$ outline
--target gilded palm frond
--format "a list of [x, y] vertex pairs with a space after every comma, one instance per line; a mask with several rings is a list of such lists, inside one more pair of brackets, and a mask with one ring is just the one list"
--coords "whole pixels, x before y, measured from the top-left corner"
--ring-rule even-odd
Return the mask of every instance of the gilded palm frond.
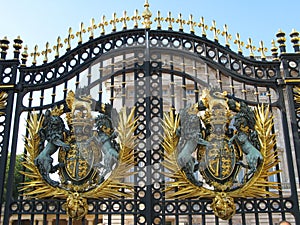
[[[294, 101], [298, 104], [300, 104], [300, 87], [299, 86], [295, 86], [293, 89], [294, 93]], [[297, 108], [296, 109], [297, 113], [300, 113], [300, 107], [299, 107]]]
[[[8, 95], [6, 92], [0, 92], [0, 110], [5, 109], [7, 103], [7, 99]], [[3, 115], [3, 112], [0, 112], [0, 115]]]

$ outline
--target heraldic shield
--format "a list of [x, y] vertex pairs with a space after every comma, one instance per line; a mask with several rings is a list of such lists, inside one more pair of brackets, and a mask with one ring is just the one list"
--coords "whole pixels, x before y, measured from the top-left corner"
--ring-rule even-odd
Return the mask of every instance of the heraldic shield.
[[206, 88], [202, 90], [201, 101], [180, 110], [178, 114], [171, 112], [165, 114], [163, 122], [164, 136], [162, 145], [164, 150], [164, 165], [166, 169], [166, 174], [170, 179], [166, 185], [167, 198], [212, 198], [211, 207], [217, 217], [226, 220], [230, 219], [236, 212], [234, 198], [260, 197], [274, 194], [264, 187], [279, 189], [278, 183], [268, 181], [267, 177], [280, 172], [274, 170], [270, 167], [278, 164], [275, 136], [272, 132], [273, 118], [267, 106], [257, 106], [254, 110], [244, 102], [240, 101], [224, 92]]
[[[50, 110], [42, 114], [32, 113], [27, 122], [27, 129], [29, 134], [26, 138], [26, 142], [25, 147], [28, 153], [23, 163], [28, 171], [22, 173], [26, 176], [28, 181], [24, 182], [23, 186], [21, 190], [27, 198], [59, 198], [66, 199], [64, 207], [68, 215], [75, 219], [81, 219], [87, 214], [88, 210], [87, 199], [130, 197], [133, 193], [133, 184], [124, 182], [124, 176], [130, 176], [134, 162], [134, 146], [135, 138], [134, 133], [136, 120], [133, 119], [135, 108], [129, 109], [123, 108], [119, 113], [108, 104], [99, 103], [94, 100], [88, 95], [82, 95], [76, 94], [69, 90], [65, 103]], [[57, 159], [53, 158], [58, 151]]]

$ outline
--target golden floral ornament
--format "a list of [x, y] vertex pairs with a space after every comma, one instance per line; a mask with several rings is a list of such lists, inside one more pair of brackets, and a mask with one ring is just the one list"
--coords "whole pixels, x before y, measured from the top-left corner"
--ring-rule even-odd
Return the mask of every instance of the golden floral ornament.
[[[224, 220], [230, 219], [236, 213], [235, 199], [256, 197], [277, 196], [272, 190], [277, 190], [281, 188], [278, 182], [270, 181], [269, 177], [281, 172], [275, 169], [279, 162], [276, 146], [276, 134], [272, 133], [273, 123], [273, 117], [268, 106], [262, 105], [258, 106], [253, 110], [243, 102], [235, 100], [225, 93], [221, 93], [215, 90], [203, 90], [200, 102], [182, 109], [179, 113], [172, 112], [164, 114], [163, 125], [164, 134], [162, 143], [165, 169], [164, 175], [170, 178], [166, 183], [165, 191], [167, 198], [189, 199], [210, 198], [212, 201], [211, 206], [216, 216]], [[198, 113], [195, 113], [195, 108], [198, 108]], [[208, 98], [218, 98], [213, 100]]]
[[[134, 134], [136, 121], [134, 117], [135, 108], [130, 109], [122, 108], [119, 113], [115, 110], [114, 118], [116, 125], [112, 120], [111, 114], [114, 109], [107, 104], [103, 104], [93, 114], [91, 105], [94, 103], [90, 96], [75, 96], [74, 92], [70, 91], [66, 100], [67, 110], [62, 106], [57, 106], [52, 109], [40, 114], [34, 112], [30, 113], [27, 123], [27, 128], [28, 134], [25, 138], [25, 148], [27, 153], [23, 164], [26, 170], [20, 172], [25, 175], [27, 181], [23, 183], [22, 187], [20, 190], [26, 198], [53, 198], [66, 199], [64, 206], [67, 214], [71, 217], [78, 220], [84, 217], [88, 212], [87, 199], [101, 199], [110, 198], [117, 199], [127, 197], [132, 197], [134, 184], [124, 181], [124, 177], [133, 175], [132, 169], [135, 165], [134, 158], [134, 154], [135, 138]], [[55, 166], [52, 156], [58, 150], [58, 162]], [[56, 173], [57, 179], [53, 179], [52, 173]], [[97, 117], [91, 116], [97, 113]]]

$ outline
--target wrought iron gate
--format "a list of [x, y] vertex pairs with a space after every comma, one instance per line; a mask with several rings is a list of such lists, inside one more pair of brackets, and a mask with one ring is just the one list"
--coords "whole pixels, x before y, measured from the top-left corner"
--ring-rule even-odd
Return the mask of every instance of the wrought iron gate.
[[[22, 41], [19, 37], [13, 41], [14, 55], [12, 60], [6, 59], [9, 41], [5, 39], [0, 40], [1, 55], [0, 66], [0, 111], [1, 185], [1, 224], [173, 224], [276, 224], [285, 218], [295, 224], [300, 224], [299, 201], [298, 197], [300, 164], [299, 121], [300, 94], [299, 83], [300, 72], [299, 33], [294, 31], [291, 36], [295, 53], [286, 53], [285, 44], [285, 34], [281, 31], [277, 35], [280, 51], [279, 56], [274, 43], [270, 59], [265, 56], [265, 48], [261, 45], [259, 59], [254, 57], [253, 46], [249, 43], [250, 57], [244, 56], [238, 39], [238, 53], [232, 51], [225, 31], [225, 46], [220, 45], [216, 31], [213, 42], [207, 38], [205, 21], [199, 23], [203, 36], [194, 35], [198, 24], [191, 18], [187, 22], [190, 27], [190, 33], [183, 32], [184, 20], [180, 17], [177, 21], [179, 31], [173, 31], [173, 19], [170, 14], [165, 20], [159, 14], [153, 21], [157, 21], [157, 29], [151, 29], [152, 17], [146, 2], [142, 21], [144, 29], [137, 28], [140, 17], [136, 14], [132, 19], [135, 29], [127, 29], [128, 18], [124, 16], [119, 20], [111, 19], [113, 33], [105, 35], [106, 20], [100, 23], [101, 33], [100, 37], [94, 37], [94, 26], [89, 27], [90, 34], [88, 42], [82, 43], [83, 28], [79, 33], [78, 46], [72, 49], [72, 33], [66, 38], [67, 52], [60, 56], [61, 43], [59, 38], [55, 48], [56, 54], [53, 61], [48, 62], [48, 44], [43, 52], [44, 59], [42, 65], [37, 65], [37, 50], [32, 54], [33, 58], [32, 66], [26, 66], [28, 56], [27, 48], [21, 53]], [[212, 198], [198, 196], [191, 198], [168, 197], [167, 189], [171, 179], [167, 174], [163, 144], [163, 126], [164, 112], [172, 112], [176, 114], [182, 109], [201, 101], [201, 92], [206, 88], [215, 88], [252, 107], [262, 104], [268, 105], [275, 118], [271, 133], [277, 135], [276, 142], [273, 148], [279, 149], [273, 157], [281, 161], [271, 166], [269, 176], [263, 178], [271, 182], [278, 182], [278, 189], [274, 189], [274, 185], [263, 187], [268, 193], [275, 193], [276, 198], [267, 194], [263, 197], [235, 197], [236, 214], [228, 220], [222, 220], [214, 214], [212, 207]], [[28, 148], [24, 148], [30, 134], [26, 120], [30, 119], [33, 112], [40, 114], [66, 103], [70, 91], [93, 97], [95, 102], [109, 104], [119, 112], [123, 106], [135, 109], [136, 127], [135, 131], [134, 164], [128, 177], [123, 176], [123, 181], [133, 184], [133, 196], [114, 198], [115, 197], [88, 198], [88, 213], [79, 220], [67, 216], [66, 199], [53, 197], [41, 198], [37, 195], [33, 198], [29, 198], [24, 191], [14, 192], [14, 186], [22, 187], [18, 182], [27, 182], [25, 175], [20, 176], [18, 171], [28, 171], [28, 167], [20, 165], [19, 155], [22, 155], [21, 162], [28, 153]], [[118, 20], [123, 24], [123, 31], [116, 32]], [[162, 30], [162, 22], [167, 22], [168, 30]], [[128, 190], [121, 187], [118, 193], [124, 193]], [[214, 25], [211, 30], [217, 29]]]

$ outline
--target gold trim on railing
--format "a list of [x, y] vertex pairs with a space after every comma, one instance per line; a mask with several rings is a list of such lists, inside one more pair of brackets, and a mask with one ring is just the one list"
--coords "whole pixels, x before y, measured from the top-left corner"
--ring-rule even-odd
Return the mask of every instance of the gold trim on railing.
[[97, 29], [97, 25], [95, 24], [95, 20], [93, 17], [91, 20], [91, 23], [89, 27], [88, 26], [88, 30], [90, 33], [89, 38], [92, 39], [94, 38], [94, 30]]
[[260, 41], [259, 45], [260, 43], [260, 47], [258, 48], [258, 52], [262, 53], [261, 54], [261, 59], [265, 60], [266, 58], [265, 52], [267, 52], [267, 48], [263, 46], [265, 45], [264, 44], [263, 41]]
[[41, 55], [40, 54], [38, 51], [38, 45], [35, 45], [34, 50], [34, 52], [29, 55], [33, 57], [33, 59], [32, 64], [35, 65], [36, 65], [37, 61], [37, 56]]
[[202, 36], [205, 37], [207, 36], [206, 31], [207, 29], [208, 31], [208, 25], [205, 24], [204, 17], [201, 17], [200, 22], [198, 25], [198, 27], [200, 27], [202, 32]]
[[64, 43], [67, 44], [67, 48], [66, 49], [67, 51], [71, 49], [71, 40], [74, 39], [75, 36], [72, 34], [72, 29], [70, 26], [68, 32], [68, 37], [64, 39]]
[[84, 28], [84, 24], [82, 21], [80, 24], [80, 29], [77, 33], [76, 31], [76, 35], [78, 38], [78, 44], [81, 44], [83, 40], [82, 36], [84, 32], [85, 34], [86, 32], [86, 30]]
[[59, 51], [63, 46], [62, 42], [61, 44], [61, 40], [60, 35], [57, 39], [57, 43], [54, 47], [53, 45], [53, 49], [55, 52], [55, 58], [58, 58], [59, 56]]
[[210, 31], [213, 31], [214, 37], [214, 39], [217, 43], [218, 41], [218, 35], [220, 34], [220, 30], [218, 29], [216, 25], [216, 21], [214, 19], [212, 22], [212, 26], [210, 27]]
[[108, 26], [108, 21], [106, 20], [106, 16], [104, 15], [103, 14], [101, 22], [98, 24], [98, 27], [101, 28], [101, 35], [104, 35], [105, 33], [105, 27]]
[[131, 17], [131, 20], [134, 21], [134, 28], [138, 28], [138, 21], [141, 20], [141, 15], [140, 17], [137, 9], [136, 9], [134, 13], [134, 16]]
[[164, 20], [164, 19], [165, 18], [161, 17], [161, 13], [159, 10], [157, 13], [157, 17], [154, 18], [154, 21], [157, 22], [157, 29], [161, 29], [162, 25], [161, 27], [161, 22], [165, 21]]
[[194, 15], [190, 14], [189, 19], [187, 23], [190, 27], [190, 31], [191, 33], [195, 33], [194, 27], [198, 24], [197, 23], [193, 21], [193, 16]]
[[180, 24], [179, 25], [179, 30], [182, 31], [183, 31], [183, 25], [187, 22], [182, 18], [182, 14], [180, 13], [179, 12], [178, 19], [176, 19], [176, 23]]
[[50, 44], [49, 43], [48, 41], [45, 46], [46, 46], [46, 49], [40, 53], [43, 55], [44, 55], [44, 57], [43, 62], [46, 63], [48, 62], [48, 53], [51, 53], [52, 51], [49, 47]]
[[248, 38], [248, 44], [246, 46], [247, 49], [249, 49], [249, 53], [250, 57], [254, 58], [252, 57], [254, 57], [254, 52], [252, 52], [256, 50], [256, 47], [253, 45], [252, 40], [251, 38]]
[[144, 6], [145, 9], [144, 10], [142, 14], [142, 16], [144, 19], [145, 20], [141, 23], [144, 25], [144, 28], [149, 29], [151, 28], [152, 21], [151, 20], [152, 14], [150, 10], [149, 9], [149, 5], [148, 0], [146, 0]]
[[228, 47], [230, 47], [229, 39], [230, 40], [232, 39], [232, 35], [230, 33], [229, 35], [228, 28], [227, 23], [226, 25], [225, 23], [224, 28], [221, 34], [221, 35], [225, 37], [225, 45]]
[[236, 35], [236, 39], [234, 40], [234, 44], [236, 44], [238, 48], [238, 53], [241, 54], [243, 53], [242, 48], [244, 46], [244, 42], [240, 40], [240, 35], [238, 32]]
[[[89, 39], [93, 39], [97, 36], [95, 31], [99, 28], [100, 30], [100, 35], [105, 35], [107, 31], [107, 27], [110, 23], [111, 27], [111, 32], [115, 32], [119, 29], [127, 30], [131, 25], [135, 29], [140, 28], [142, 23], [142, 28], [151, 29], [152, 22], [156, 22], [156, 30], [162, 30], [164, 25], [165, 29], [173, 30], [175, 26], [174, 23], [177, 23], [179, 32], [186, 32], [189, 28], [189, 32], [197, 35], [198, 31], [202, 37], [207, 38], [207, 36], [211, 36], [215, 42], [219, 42], [219, 35], [221, 34], [224, 38], [224, 46], [230, 48], [231, 48], [232, 35], [229, 33], [227, 24], [223, 25], [223, 30], [218, 29], [215, 20], [212, 21], [212, 25], [210, 27], [204, 22], [204, 17], [200, 17], [200, 21], [194, 21], [193, 15], [189, 15], [188, 19], [183, 16], [185, 15], [179, 13], [176, 19], [172, 17], [172, 12], [168, 12], [166, 16], [162, 16], [161, 11], [157, 11], [157, 16], [153, 19], [148, 0], [145, 0], [144, 9], [140, 15], [137, 9], [133, 12], [133, 16], [128, 15], [127, 11], [123, 11], [123, 15], [118, 18], [116, 13], [113, 13], [111, 18], [107, 20], [105, 14], [101, 18], [101, 22], [96, 23], [94, 18], [91, 19], [89, 27], [86, 30], [82, 21], [80, 24], [79, 31], [73, 33], [71, 27], [69, 28], [67, 37], [63, 39], [66, 51], [72, 50], [72, 39], [77, 38], [78, 45], [82, 44], [84, 36], [84, 33], [88, 32]], [[281, 54], [286, 53], [286, 40], [285, 33], [280, 29], [276, 35], [279, 46], [277, 49], [273, 40], [270, 47], [273, 60], [278, 60], [278, 48]], [[300, 41], [299, 32], [293, 29], [289, 36], [294, 49], [295, 53], [300, 53]], [[5, 59], [7, 52], [6, 52], [9, 47], [9, 42], [6, 37], [0, 41], [1, 55], [1, 60]], [[238, 33], [234, 42], [237, 48], [237, 53], [243, 54], [243, 42], [240, 38]], [[254, 47], [250, 38], [249, 37], [246, 47], [249, 51], [250, 58], [254, 59], [254, 51], [259, 50]], [[39, 54], [35, 49], [33, 52], [29, 54], [32, 58], [32, 64], [36, 65]], [[62, 46], [62, 42], [55, 44], [55, 58], [59, 57]], [[44, 57], [43, 62], [48, 62], [51, 55], [46, 46], [46, 50], [42, 52]], [[22, 46], [18, 44], [20, 42], [15, 42], [15, 56], [19, 58], [18, 50], [21, 50]], [[262, 60], [266, 60], [266, 48], [263, 47], [264, 51], [260, 50]], [[27, 59], [25, 51], [22, 56], [22, 66], [25, 66]], [[212, 31], [208, 34], [207, 30]]]

